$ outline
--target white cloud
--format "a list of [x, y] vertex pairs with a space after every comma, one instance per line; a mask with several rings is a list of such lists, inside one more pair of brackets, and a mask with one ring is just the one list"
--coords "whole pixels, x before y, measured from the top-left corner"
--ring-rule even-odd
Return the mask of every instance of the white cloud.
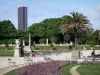
[[98, 7], [92, 9], [88, 11], [88, 14], [87, 14], [90, 20], [95, 21], [100, 20], [100, 6], [96, 6]]
[[92, 27], [95, 29], [100, 29], [100, 6], [96, 6], [95, 8], [90, 9], [87, 11], [85, 13], [88, 18], [92, 24]]

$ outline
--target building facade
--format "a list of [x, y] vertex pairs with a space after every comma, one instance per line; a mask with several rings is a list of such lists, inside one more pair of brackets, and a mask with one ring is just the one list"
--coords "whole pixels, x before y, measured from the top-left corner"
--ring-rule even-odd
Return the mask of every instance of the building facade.
[[28, 25], [27, 21], [28, 23], [27, 18], [27, 7], [19, 7], [18, 10], [18, 29], [23, 30], [27, 30], [27, 23]]

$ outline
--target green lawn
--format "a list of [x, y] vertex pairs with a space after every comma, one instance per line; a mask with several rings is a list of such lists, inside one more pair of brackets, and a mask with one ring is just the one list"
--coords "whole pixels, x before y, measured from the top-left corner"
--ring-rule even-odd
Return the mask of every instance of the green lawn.
[[0, 50], [0, 56], [13, 56], [14, 52], [14, 50]]
[[69, 64], [65, 66], [60, 69], [61, 72], [65, 75], [71, 75], [70, 70], [72, 67], [78, 65], [76, 64]]
[[35, 46], [35, 49], [38, 50], [50, 50], [56, 48], [60, 50], [67, 50], [68, 48], [68, 46], [52, 46], [54, 47], [48, 46]]
[[[60, 52], [64, 52], [68, 50], [68, 46], [53, 46], [52, 48], [51, 46], [35, 46], [35, 50], [42, 50], [38, 52], [43, 52], [43, 50], [50, 50], [56, 48], [60, 50]], [[6, 50], [2, 48], [5, 48], [5, 47], [0, 47], [0, 56], [13, 56], [14, 55], [14, 50], [13, 49], [12, 50]], [[95, 50], [100, 50], [100, 46], [96, 46], [94, 47]], [[83, 46], [78, 46], [79, 50], [82, 50], [83, 49]], [[90, 46], [86, 46], [87, 50], [90, 50]], [[25, 52], [25, 55], [29, 55], [29, 53], [28, 54]], [[53, 50], [54, 52], [55, 50]], [[45, 53], [46, 51], [44, 51]], [[47, 52], [49, 52], [47, 51]]]
[[9, 72], [8, 72], [5, 74], [3, 75], [14, 75], [14, 70], [13, 70]]
[[[83, 66], [81, 66], [76, 70], [78, 71], [80, 75], [100, 75], [100, 65], [92, 64], [80, 64]], [[60, 69], [60, 70], [63, 74], [64, 75], [71, 75], [70, 70], [71, 68], [79, 64], [69, 64], [65, 66]], [[13, 70], [9, 72], [4, 75], [14, 75], [14, 71]]]
[[[59, 49], [60, 50], [68, 50], [68, 46], [52, 46], [54, 47], [48, 46], [35, 46], [35, 49], [38, 50], [49, 50], [55, 48]], [[100, 50], [100, 46], [95, 46], [94, 49], [96, 50]], [[84, 50], [83, 49], [84, 46], [78, 46], [79, 51], [80, 50]], [[86, 46], [86, 49], [89, 50], [92, 48], [90, 46]]]
[[[72, 67], [78, 65], [76, 64], [69, 64], [65, 66], [60, 69], [61, 72], [65, 75], [71, 75], [70, 71], [70, 67], [71, 69]], [[5, 75], [14, 75], [14, 70], [11, 71], [6, 73]]]
[[93, 64], [89, 64], [87, 65], [85, 64], [81, 66], [76, 70], [81, 74], [79, 75], [100, 75], [100, 65], [98, 64], [99, 65]]
[[[83, 66], [81, 66], [76, 70], [78, 71], [80, 75], [100, 75], [100, 64], [80, 64]], [[70, 64], [68, 65], [67, 65], [61, 68], [60, 71], [65, 75], [71, 75], [70, 70], [71, 68], [79, 64]]]
[[[0, 56], [14, 56], [14, 50], [0, 50]], [[25, 56], [30, 56], [28, 55], [30, 54], [25, 52]]]

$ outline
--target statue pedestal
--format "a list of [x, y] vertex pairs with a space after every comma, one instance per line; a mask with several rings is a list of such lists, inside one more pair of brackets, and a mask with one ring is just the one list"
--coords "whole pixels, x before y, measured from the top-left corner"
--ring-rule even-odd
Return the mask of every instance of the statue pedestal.
[[20, 55], [20, 51], [19, 53], [20, 47], [19, 46], [20, 44], [19, 39], [16, 39], [16, 43], [15, 41], [16, 45], [14, 53], [14, 57], [19, 57]]
[[14, 57], [20, 57], [19, 53], [20, 54], [19, 52], [20, 48], [21, 47], [15, 47]]

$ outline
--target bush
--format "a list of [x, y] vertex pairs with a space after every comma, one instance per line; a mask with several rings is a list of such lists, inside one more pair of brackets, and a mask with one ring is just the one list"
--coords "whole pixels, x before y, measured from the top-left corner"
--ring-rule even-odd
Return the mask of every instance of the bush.
[[6, 46], [0, 46], [0, 50], [14, 50], [14, 46], [10, 46], [4, 45]]
[[56, 50], [56, 48], [52, 48], [52, 50]]
[[5, 46], [6, 50], [10, 49], [9, 48], [9, 45], [7, 43]]
[[57, 42], [57, 38], [56, 37], [52, 37], [51, 36], [50, 41], [56, 43]]
[[54, 45], [52, 44], [49, 46], [54, 47]]
[[90, 47], [94, 47], [95, 45], [95, 41], [90, 41], [89, 43]]
[[6, 50], [5, 46], [0, 46], [0, 50]]
[[39, 50], [41, 48], [34, 48], [35, 50]]
[[45, 42], [45, 38], [44, 40], [43, 38], [39, 40], [40, 43], [44, 43]]

